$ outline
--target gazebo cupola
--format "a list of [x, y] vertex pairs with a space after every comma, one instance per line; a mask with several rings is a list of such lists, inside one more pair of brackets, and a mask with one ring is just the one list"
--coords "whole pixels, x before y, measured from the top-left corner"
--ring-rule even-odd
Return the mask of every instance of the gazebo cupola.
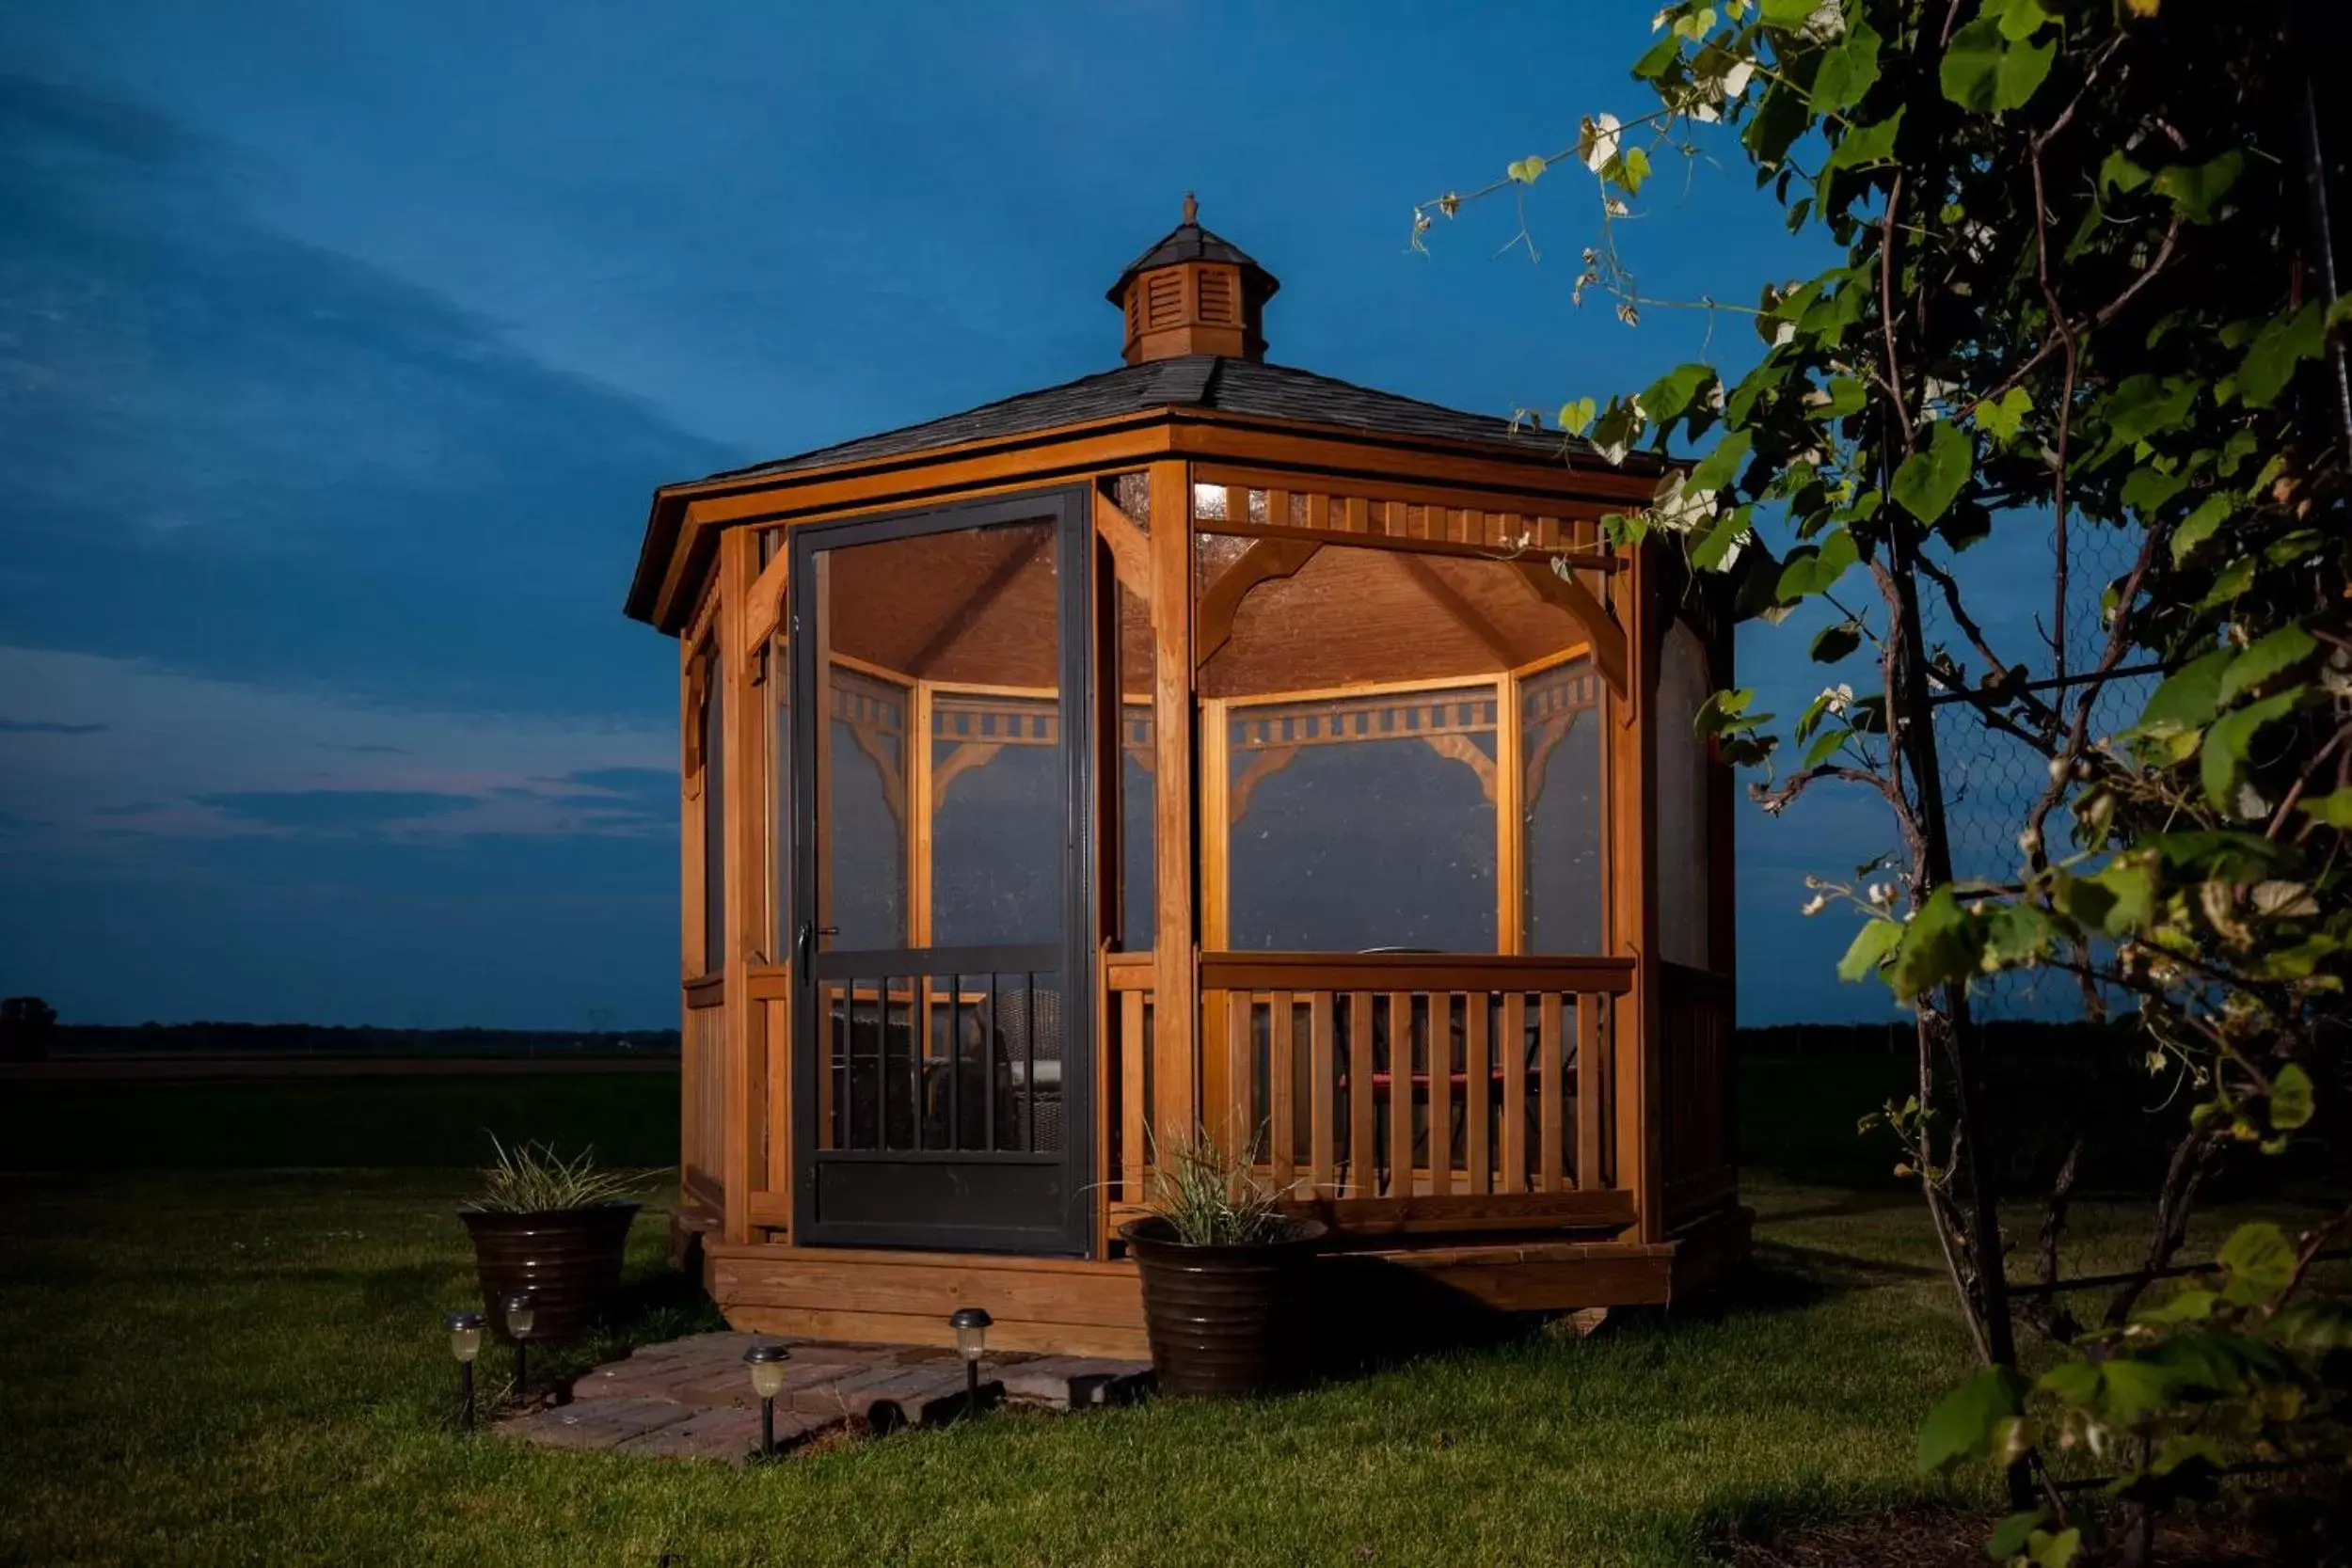
[[1106, 295], [1124, 311], [1125, 325], [1124, 359], [1130, 364], [1193, 355], [1210, 355], [1261, 361], [1264, 358], [1263, 306], [1280, 287], [1275, 277], [1242, 249], [1200, 225], [1195, 196], [1185, 194], [1181, 224], [1127, 267]]

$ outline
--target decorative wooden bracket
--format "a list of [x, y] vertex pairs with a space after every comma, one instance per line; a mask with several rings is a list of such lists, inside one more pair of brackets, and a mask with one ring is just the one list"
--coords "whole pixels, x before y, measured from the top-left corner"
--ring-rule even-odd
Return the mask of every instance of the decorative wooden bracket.
[[949, 786], [962, 773], [986, 765], [1000, 752], [1002, 746], [993, 743], [966, 741], [959, 745], [945, 760], [934, 767], [931, 777], [930, 809], [935, 815], [944, 805]]
[[1151, 562], [1149, 538], [1116, 502], [1097, 489], [1092, 499], [1096, 532], [1111, 548], [1117, 579], [1144, 602], [1150, 599]]
[[1556, 573], [1547, 562], [1518, 561], [1512, 563], [1543, 599], [1566, 611], [1585, 628], [1591, 642], [1592, 654], [1597, 672], [1622, 703], [1630, 703], [1626, 633], [1597, 597], [1572, 578]]
[[1293, 577], [1321, 551], [1323, 541], [1268, 537], [1258, 539], [1216, 579], [1201, 595], [1196, 620], [1196, 667], [1203, 667], [1232, 637], [1238, 609], [1248, 594], [1265, 582]]

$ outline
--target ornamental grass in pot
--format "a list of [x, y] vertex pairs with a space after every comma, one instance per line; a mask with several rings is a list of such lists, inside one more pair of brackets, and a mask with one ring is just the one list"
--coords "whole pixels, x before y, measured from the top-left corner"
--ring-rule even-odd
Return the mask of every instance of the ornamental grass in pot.
[[1310, 1381], [1311, 1358], [1309, 1266], [1326, 1229], [1321, 1222], [1284, 1215], [1275, 1191], [1257, 1179], [1247, 1156], [1231, 1156], [1203, 1132], [1155, 1158], [1150, 1214], [1120, 1227], [1138, 1268], [1149, 1340], [1158, 1391], [1175, 1397], [1250, 1395], [1294, 1390]]
[[566, 1161], [546, 1145], [527, 1143], [510, 1150], [493, 1136], [494, 1163], [483, 1170], [483, 1194], [458, 1209], [474, 1246], [486, 1322], [501, 1338], [507, 1338], [503, 1303], [512, 1292], [529, 1291], [535, 1313], [529, 1336], [534, 1341], [563, 1342], [578, 1338], [609, 1308], [618, 1293], [628, 1231], [640, 1206], [623, 1196], [640, 1184], [640, 1173], [597, 1169], [592, 1148]]

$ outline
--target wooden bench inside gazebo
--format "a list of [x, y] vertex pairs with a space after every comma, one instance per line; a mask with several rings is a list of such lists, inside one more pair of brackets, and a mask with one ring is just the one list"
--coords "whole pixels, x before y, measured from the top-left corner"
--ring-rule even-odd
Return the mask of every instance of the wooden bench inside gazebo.
[[1662, 1302], [1708, 1283], [1745, 1252], [1727, 1113], [1732, 1008], [1731, 782], [1691, 721], [1730, 669], [1727, 608], [1664, 546], [1611, 547], [1597, 519], [1647, 498], [1656, 466], [1611, 467], [1576, 443], [1264, 362], [1263, 317], [1276, 280], [1192, 216], [1120, 277], [1125, 367], [955, 416], [657, 492], [628, 610], [680, 640], [685, 812], [681, 1225], [697, 1233], [707, 1285], [739, 1327], [852, 1338], [944, 1342], [955, 1306], [988, 1307], [1007, 1347], [1133, 1354], [1142, 1348], [1139, 1291], [1114, 1229], [1149, 1197], [1155, 1153], [1205, 1129], [1332, 1230], [1334, 1251], [1406, 1271], [1425, 1290], [1510, 1311]]

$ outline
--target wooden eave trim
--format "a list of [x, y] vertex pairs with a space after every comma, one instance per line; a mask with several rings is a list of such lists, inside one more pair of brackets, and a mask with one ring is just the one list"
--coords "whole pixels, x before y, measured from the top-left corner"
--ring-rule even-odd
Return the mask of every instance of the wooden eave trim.
[[[1647, 500], [1667, 460], [1638, 453], [1617, 469], [1559, 453], [1178, 405], [1166, 405], [1127, 415], [827, 467], [722, 477], [664, 487], [657, 492], [627, 613], [675, 631], [678, 604], [708, 567], [713, 529], [787, 522], [819, 513], [901, 507], [1012, 476], [1045, 483], [1070, 475], [1169, 456], [1185, 456], [1358, 481], [1463, 486], [1553, 503], [1605, 506]], [[1031, 461], [1008, 467], [1006, 460], [1026, 454]], [[659, 584], [652, 580], [656, 561], [662, 562]]]

